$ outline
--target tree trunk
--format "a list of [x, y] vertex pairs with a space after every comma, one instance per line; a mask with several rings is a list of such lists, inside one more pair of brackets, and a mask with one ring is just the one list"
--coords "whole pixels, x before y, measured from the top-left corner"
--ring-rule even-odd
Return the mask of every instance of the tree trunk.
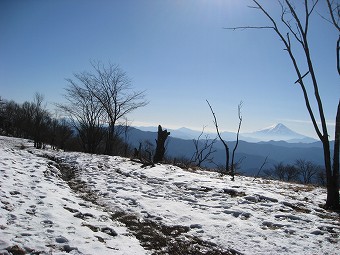
[[224, 174], [228, 174], [229, 172], [229, 148], [227, 144], [223, 139], [220, 134], [218, 126], [217, 119], [213, 110], [213, 109], [208, 100], [206, 100], [209, 106], [211, 111], [214, 118], [214, 123], [217, 133], [218, 136], [221, 142], [223, 143], [225, 150], [226, 157], [225, 170], [226, 173]]
[[331, 165], [330, 148], [328, 137], [324, 137], [322, 140], [324, 156], [324, 162], [325, 166], [326, 176], [327, 184], [326, 182], [327, 191], [326, 208], [331, 208], [333, 204], [333, 200], [334, 192], [332, 192], [333, 188], [332, 179], [332, 169]]
[[105, 148], [104, 154], [108, 155], [112, 155], [113, 150], [114, 146], [115, 132], [115, 122], [110, 121], [107, 131], [106, 139]]
[[165, 152], [165, 142], [167, 138], [170, 134], [171, 133], [166, 131], [168, 130], [162, 130], [162, 128], [160, 124], [158, 127], [158, 137], [156, 141], [156, 151], [153, 159], [154, 163], [157, 163], [163, 161]]
[[[282, 41], [291, 59], [296, 72], [298, 76], [298, 80], [294, 83], [299, 83], [303, 91], [306, 106], [312, 121], [315, 130], [323, 145], [324, 158], [327, 181], [327, 199], [325, 207], [331, 209], [336, 209], [340, 207], [339, 204], [339, 126], [338, 122], [339, 106], [338, 106], [334, 153], [333, 170], [332, 168], [330, 148], [327, 126], [322, 103], [318, 90], [318, 85], [312, 62], [309, 46], [308, 31], [308, 24], [311, 18], [310, 17], [318, 1], [311, 1], [311, 6], [308, 5], [309, 1], [305, 0], [304, 2], [305, 8], [305, 16], [300, 17], [297, 13], [293, 3], [289, 0], [279, 1], [282, 8], [281, 19], [287, 30], [281, 30], [272, 16], [259, 4], [257, 0], [252, 0], [256, 4], [256, 8], [260, 9], [271, 22], [273, 26], [251, 27], [238, 27], [233, 29], [255, 28], [259, 29], [264, 28], [269, 28], [274, 30]], [[308, 73], [310, 74], [312, 81], [316, 101], [322, 128], [322, 133], [319, 127], [315, 115], [309, 101], [309, 98], [303, 79]], [[292, 45], [290, 35], [294, 34], [295, 42], [301, 45], [308, 67], [308, 71], [305, 75], [301, 75], [301, 70], [298, 64], [298, 59], [295, 57], [301, 57], [294, 54], [292, 50]], [[336, 7], [332, 8], [333, 1], [327, 1], [332, 21], [331, 21], [339, 31], [338, 21], [333, 17], [338, 16], [340, 10]], [[337, 66], [338, 72], [340, 75], [339, 62], [340, 37], [338, 37], [337, 44]], [[286, 16], [288, 13], [289, 17]]]
[[228, 174], [230, 169], [229, 166], [229, 148], [225, 142], [223, 141], [222, 141], [224, 145], [225, 149], [226, 159], [225, 168], [226, 174]]
[[333, 164], [333, 168], [332, 177], [330, 181], [327, 180], [327, 190], [328, 192], [327, 196], [326, 207], [332, 209], [340, 209], [339, 192], [339, 158], [340, 132], [340, 102], [339, 100], [336, 118], [335, 133], [334, 149]]

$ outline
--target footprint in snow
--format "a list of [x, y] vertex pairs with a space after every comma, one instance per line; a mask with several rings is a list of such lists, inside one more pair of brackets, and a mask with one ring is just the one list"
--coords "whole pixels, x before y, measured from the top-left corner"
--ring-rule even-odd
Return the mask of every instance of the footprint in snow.
[[108, 227], [102, 227], [101, 230], [101, 232], [106, 233], [106, 234], [114, 237], [118, 235], [112, 228]]
[[91, 206], [87, 204], [81, 202], [77, 204], [79, 204], [79, 206], [86, 208], [90, 208]]
[[286, 219], [294, 221], [300, 221], [311, 222], [311, 220], [303, 219], [297, 216], [290, 214], [281, 214], [279, 215], [275, 215], [274, 217], [281, 220], [282, 219]]
[[10, 191], [9, 193], [13, 196], [15, 196], [21, 194], [19, 191], [13, 190], [15, 191]]
[[290, 225], [284, 224], [275, 223], [268, 221], [264, 221], [262, 224], [264, 229], [280, 229], [286, 227], [290, 227]]
[[[74, 247], [71, 247], [71, 246], [67, 244], [63, 246], [63, 250], [67, 253], [69, 253], [74, 250], [77, 251], [78, 251], [78, 248]], [[74, 253], [77, 254], [79, 254], [79, 252]]]
[[57, 243], [65, 243], [69, 242], [68, 239], [62, 236], [58, 236], [60, 237], [56, 237], [56, 239], [55, 239]]
[[44, 205], [44, 203], [41, 199], [37, 199], [37, 200], [36, 204], [39, 205]]
[[242, 219], [249, 219], [251, 216], [251, 214], [247, 212], [237, 211], [227, 210], [222, 211], [227, 214], [230, 214], [236, 218], [240, 217]]
[[78, 218], [85, 220], [83, 219], [95, 218], [93, 217], [95, 216], [90, 213], [86, 213], [76, 212], [73, 216], [77, 218]]
[[65, 206], [63, 207], [66, 211], [67, 210], [72, 213], [80, 212], [79, 211], [79, 210]]
[[47, 228], [52, 227], [54, 223], [53, 222], [53, 221], [47, 219], [45, 220], [44, 220], [40, 222], [43, 226], [43, 227]]
[[17, 216], [13, 214], [8, 214], [7, 217], [7, 225], [10, 225], [15, 223], [17, 219]]
[[26, 210], [26, 214], [28, 214], [34, 216], [35, 216], [36, 212], [36, 209], [34, 208], [30, 208]]
[[19, 234], [23, 237], [32, 236], [32, 235], [33, 234], [29, 233], [24, 232], [24, 233]]
[[65, 228], [69, 231], [74, 231], [77, 229], [73, 226], [69, 226]]

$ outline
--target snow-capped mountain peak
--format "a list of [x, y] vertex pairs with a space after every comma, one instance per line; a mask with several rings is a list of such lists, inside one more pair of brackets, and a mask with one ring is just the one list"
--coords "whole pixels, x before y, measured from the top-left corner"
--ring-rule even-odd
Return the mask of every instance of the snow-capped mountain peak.
[[291, 135], [292, 134], [301, 136], [303, 136], [293, 131], [287, 127], [283, 124], [281, 123], [279, 123], [257, 131], [254, 132], [257, 133], [261, 133], [274, 134], [278, 134]]
[[283, 140], [285, 141], [297, 139], [303, 139], [307, 137], [305, 136], [293, 131], [281, 123], [280, 123], [273, 125], [264, 129], [259, 130], [252, 133], [251, 132], [251, 136], [258, 139], [263, 141], [276, 140], [276, 141]]

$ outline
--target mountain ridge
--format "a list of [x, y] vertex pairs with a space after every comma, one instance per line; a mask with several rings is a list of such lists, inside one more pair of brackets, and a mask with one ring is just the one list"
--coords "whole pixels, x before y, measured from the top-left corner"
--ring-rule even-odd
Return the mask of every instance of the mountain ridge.
[[[250, 142], [240, 140], [235, 156], [236, 162], [242, 160], [241, 169], [247, 175], [253, 175], [258, 169], [268, 156], [268, 167], [270, 167], [281, 162], [288, 164], [293, 164], [298, 159], [304, 159], [319, 165], [323, 165], [323, 155], [321, 142], [307, 143], [289, 143], [284, 141]], [[195, 151], [195, 147], [192, 139], [183, 139], [175, 137], [171, 133], [167, 141], [167, 146], [166, 153], [169, 158], [176, 159], [185, 158], [190, 159]], [[128, 136], [129, 138], [127, 142], [137, 149], [140, 143], [145, 144], [148, 142], [155, 146], [154, 142], [157, 137], [157, 131], [142, 131], [136, 128], [131, 127]], [[225, 163], [225, 152], [224, 147], [221, 141], [217, 140], [214, 146], [216, 148], [216, 152], [214, 155], [214, 165], [204, 165], [207, 167], [212, 168]], [[235, 141], [229, 141], [228, 144], [231, 149], [235, 146]], [[203, 145], [205, 138], [204, 136], [200, 142], [203, 147]], [[331, 149], [332, 147], [333, 141], [331, 144]]]
[[[269, 127], [264, 128], [256, 131], [244, 133], [240, 133], [239, 140], [250, 142], [275, 141], [285, 141], [291, 143], [312, 143], [317, 141], [316, 139], [298, 133], [290, 129], [282, 123], [278, 123]], [[172, 137], [189, 140], [198, 138], [198, 136], [203, 132], [184, 127], [176, 129], [166, 129], [171, 132]], [[231, 141], [236, 141], [236, 133], [228, 131], [221, 132], [221, 136], [224, 140]], [[150, 126], [146, 127], [140, 127], [136, 126], [137, 129], [144, 131], [149, 131], [153, 132], [157, 131], [157, 127]], [[211, 138], [216, 137], [216, 133], [208, 132], [203, 133]]]

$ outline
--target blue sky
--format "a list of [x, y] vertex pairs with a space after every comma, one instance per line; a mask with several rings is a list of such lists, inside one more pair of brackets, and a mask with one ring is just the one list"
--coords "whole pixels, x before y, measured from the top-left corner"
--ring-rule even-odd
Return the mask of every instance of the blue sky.
[[[204, 124], [213, 129], [211, 113], [205, 101], [209, 100], [215, 110], [221, 130], [236, 131], [238, 123], [237, 114], [237, 105], [242, 99], [243, 103], [242, 113], [244, 121], [241, 131], [247, 132], [263, 128], [280, 122], [300, 133], [316, 137], [306, 109], [300, 87], [294, 84], [296, 77], [289, 58], [276, 34], [269, 30], [255, 30], [231, 31], [222, 28], [246, 25], [267, 25], [267, 21], [260, 12], [246, 7], [252, 2], [236, 0], [106, 0], [93, 1], [81, 0], [25, 0], [1, 0], [0, 8], [0, 96], [6, 99], [12, 99], [18, 102], [32, 101], [35, 91], [44, 95], [49, 108], [53, 109], [53, 103], [63, 102], [62, 95], [67, 84], [64, 78], [72, 78], [74, 73], [91, 70], [90, 59], [120, 65], [130, 78], [136, 90], [145, 90], [149, 105], [134, 112], [129, 117], [133, 125], [156, 125], [161, 124], [169, 128], [188, 127], [200, 130]], [[336, 72], [335, 44], [337, 36], [334, 28], [317, 14], [312, 21], [310, 31], [312, 55], [315, 65], [327, 120], [329, 120], [329, 132], [333, 137], [335, 113], [340, 94], [339, 77]], [[278, 13], [279, 9], [275, 1], [263, 1], [272, 13]], [[321, 13], [326, 12], [321, 0], [317, 10]]]

